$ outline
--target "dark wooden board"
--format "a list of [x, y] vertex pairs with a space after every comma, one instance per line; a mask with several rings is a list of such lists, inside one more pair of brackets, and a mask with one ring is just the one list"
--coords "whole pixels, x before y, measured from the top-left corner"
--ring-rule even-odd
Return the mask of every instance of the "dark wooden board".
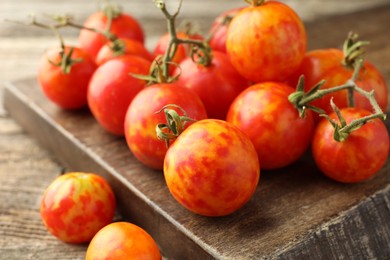
[[[161, 172], [149, 170], [136, 161], [128, 149], [123, 138], [115, 137], [107, 133], [97, 124], [88, 111], [68, 112], [60, 110], [43, 96], [35, 79], [27, 79], [5, 84], [4, 105], [10, 114], [14, 118], [46, 148], [53, 153], [53, 157], [71, 170], [96, 172], [105, 176], [111, 183], [115, 189], [121, 211], [127, 219], [143, 227], [157, 240], [165, 257], [176, 259], [246, 259], [278, 257], [289, 259], [305, 257], [315, 259], [330, 259], [338, 256], [366, 258], [384, 258], [390, 254], [390, 185], [390, 162], [370, 181], [353, 185], [339, 184], [324, 177], [316, 168], [309, 154], [291, 166], [279, 171], [263, 171], [258, 188], [253, 198], [241, 209], [230, 216], [218, 218], [207, 218], [190, 213], [179, 205], [170, 195]], [[336, 17], [308, 25], [310, 48], [338, 46], [349, 30], [354, 30], [374, 42], [378, 40], [382, 44], [376, 44], [369, 57], [383, 72], [388, 83], [390, 78], [390, 71], [388, 65], [389, 49], [384, 33], [390, 20], [390, 7], [383, 8], [343, 17]], [[337, 25], [338, 31], [330, 26]]]

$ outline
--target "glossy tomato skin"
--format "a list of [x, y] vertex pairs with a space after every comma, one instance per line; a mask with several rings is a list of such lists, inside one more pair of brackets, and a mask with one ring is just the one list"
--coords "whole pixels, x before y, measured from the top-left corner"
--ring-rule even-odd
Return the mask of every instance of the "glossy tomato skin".
[[[344, 183], [354, 183], [364, 181], [373, 177], [383, 166], [388, 158], [389, 148], [389, 135], [387, 129], [382, 120], [376, 119], [366, 124], [357, 130], [351, 133], [349, 137], [343, 142], [336, 142], [333, 137], [334, 129], [326, 119], [323, 119], [317, 126], [314, 133], [312, 144], [312, 153], [315, 161], [320, 170], [328, 177], [336, 181]], [[348, 123], [355, 119], [372, 114], [372, 113], [366, 110], [357, 108], [345, 108], [340, 111]], [[329, 117], [339, 122], [335, 113], [331, 113]]]
[[126, 222], [115, 222], [104, 227], [94, 236], [87, 249], [86, 260], [126, 260], [130, 259], [139, 260], [143, 259], [158, 260], [162, 259], [158, 246], [152, 237], [143, 229], [136, 225]]
[[139, 56], [147, 60], [152, 61], [153, 61], [153, 57], [152, 55], [141, 42], [135, 40], [129, 39], [121, 39], [124, 45], [124, 50], [122, 54], [118, 54], [111, 50], [110, 45], [106, 44], [100, 49], [96, 57], [96, 65], [100, 65], [107, 61], [120, 56], [125, 55], [134, 55]]
[[104, 129], [113, 134], [120, 136], [124, 135], [124, 120], [127, 109], [131, 101], [137, 93], [145, 87], [146, 83], [144, 80], [137, 79], [130, 75], [131, 73], [135, 74], [148, 75], [151, 62], [137, 56], [127, 55], [122, 57], [110, 60], [98, 67], [90, 81], [88, 92], [88, 105], [94, 117]]
[[312, 115], [309, 110], [304, 118], [300, 118], [297, 110], [288, 100], [288, 96], [295, 91], [293, 88], [283, 83], [275, 82], [263, 82], [251, 86], [242, 92], [233, 102], [228, 112], [227, 121], [241, 129], [252, 141], [256, 149], [262, 169], [272, 170], [281, 168], [291, 164], [300, 158], [309, 146], [314, 128], [314, 121]]
[[169, 189], [174, 198], [183, 206], [194, 213], [206, 216], [222, 216], [230, 214], [242, 207], [254, 194], [260, 177], [260, 170], [257, 155], [252, 143], [239, 129], [223, 120], [211, 119], [205, 119], [192, 124], [181, 134], [169, 148], [164, 161], [164, 176]]
[[115, 197], [112, 189], [108, 182], [103, 178], [95, 174], [80, 172], [72, 172], [57, 177], [46, 189], [41, 201], [40, 212], [42, 220], [48, 231], [62, 241], [70, 243], [80, 243], [89, 242], [96, 233], [103, 227], [112, 221], [115, 211]]
[[224, 19], [226, 19], [227, 15], [231, 20], [235, 15], [237, 13], [243, 8], [235, 8], [230, 10], [229, 10], [217, 16], [212, 24], [210, 29], [209, 32], [212, 36], [209, 41], [209, 45], [214, 51], [218, 51], [226, 53], [226, 36], [228, 28], [228, 26], [230, 22], [226, 23], [224, 23]]
[[[369, 92], [374, 90], [374, 96], [382, 110], [385, 111], [388, 103], [388, 89], [385, 80], [379, 71], [372, 64], [365, 60], [364, 68], [360, 71], [358, 79], [356, 81], [357, 85], [364, 90]], [[352, 76], [353, 70], [341, 66], [337, 66], [330, 69], [320, 76], [325, 80], [325, 84], [321, 87], [325, 89], [345, 84]], [[335, 104], [340, 108], [348, 107], [347, 96], [347, 91], [345, 90], [326, 95], [317, 101], [320, 108], [324, 109], [327, 113], [331, 113], [332, 109], [330, 105], [330, 101], [332, 97]], [[354, 93], [355, 101], [355, 107], [366, 109], [372, 111], [372, 106], [367, 98], [356, 92]]]
[[180, 71], [178, 68], [173, 74], [181, 74], [177, 82], [182, 85], [194, 91], [201, 99], [206, 108], [209, 118], [222, 119], [222, 120], [226, 119], [226, 115], [231, 103], [237, 95], [249, 86], [249, 82], [237, 72], [230, 62], [228, 57], [225, 53], [214, 51], [211, 66], [206, 66], [197, 64], [189, 57], [180, 63]]
[[[72, 59], [82, 59], [82, 61], [74, 63], [71, 67], [70, 73], [65, 73], [61, 67], [52, 64], [52, 63], [56, 64], [61, 61], [60, 48], [53, 48], [48, 50], [41, 60], [39, 65], [37, 79], [46, 97], [61, 108], [66, 109], [78, 109], [87, 105], [87, 90], [89, 81], [96, 68], [96, 65], [89, 55], [79, 48], [73, 47]], [[65, 49], [65, 53], [69, 53], [72, 47], [67, 46]]]
[[[147, 87], [137, 94], [131, 103], [127, 111], [125, 121], [125, 135], [128, 146], [131, 151], [136, 158], [145, 165], [153, 169], [162, 170], [164, 159], [167, 149], [166, 143], [158, 139], [156, 135], [156, 125], [162, 123], [166, 122], [165, 116], [163, 112], [157, 113], [165, 106], [169, 104], [174, 104], [179, 106], [184, 109], [189, 117], [195, 120], [199, 120], [207, 118], [207, 114], [203, 104], [199, 97], [192, 91], [177, 84], [173, 83], [171, 84], [156, 84]], [[182, 111], [175, 109], [182, 116]], [[186, 127], [192, 123], [187, 122]]]
[[[126, 38], [135, 40], [144, 43], [144, 33], [142, 28], [139, 22], [135, 18], [130, 15], [125, 13], [122, 13], [112, 20], [112, 23], [110, 28], [110, 32], [119, 38]], [[94, 60], [100, 49], [108, 41], [105, 37], [98, 33], [93, 32], [83, 29], [85, 30], [81, 30], [79, 35], [78, 40], [82, 49], [84, 49]], [[93, 28], [102, 31], [106, 30], [107, 26], [109, 20], [104, 12], [96, 12], [87, 18], [83, 25], [86, 27]]]
[[245, 77], [255, 83], [266, 81], [284, 81], [298, 68], [303, 58], [306, 51], [306, 33], [303, 22], [295, 12], [288, 6], [282, 3], [275, 1], [268, 1], [263, 4], [256, 7], [248, 7], [243, 9], [234, 17], [229, 26], [227, 33], [226, 46], [227, 52], [235, 68]]

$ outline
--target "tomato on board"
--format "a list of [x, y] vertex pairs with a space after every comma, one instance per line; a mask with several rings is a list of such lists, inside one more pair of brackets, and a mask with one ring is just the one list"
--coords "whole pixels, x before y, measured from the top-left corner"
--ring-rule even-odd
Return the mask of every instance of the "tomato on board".
[[[78, 109], [87, 105], [87, 91], [89, 81], [96, 68], [96, 65], [86, 52], [79, 48], [67, 46], [63, 51], [61, 48], [50, 48], [41, 59], [38, 70], [37, 78], [43, 92], [48, 99], [63, 109]], [[67, 62], [62, 52], [69, 56], [71, 60], [76, 61], [72, 64], [66, 64]], [[62, 63], [70, 68], [68, 73], [61, 64]]]
[[145, 259], [154, 260], [158, 260], [162, 259], [158, 246], [154, 240], [145, 230], [138, 226], [127, 222], [114, 222], [102, 228], [94, 237], [91, 241], [87, 249], [85, 260], [106, 260], [110, 259], [117, 260], [126, 260], [130, 259], [139, 260]]
[[210, 47], [215, 51], [218, 51], [226, 53], [226, 36], [228, 27], [231, 20], [242, 8], [235, 8], [224, 12], [216, 17], [211, 26], [209, 30], [209, 35], [211, 35], [209, 42]]
[[177, 81], [177, 83], [194, 91], [201, 99], [206, 108], [209, 118], [212, 118], [225, 120], [227, 112], [231, 103], [237, 95], [249, 86], [249, 82], [239, 74], [230, 62], [228, 57], [225, 53], [214, 51], [212, 54], [212, 63], [208, 66], [198, 64], [189, 57], [184, 60], [180, 63], [180, 69], [175, 70], [174, 75], [180, 75]]
[[96, 65], [100, 65], [109, 60], [123, 55], [134, 55], [139, 56], [146, 59], [147, 60], [153, 61], [153, 57], [152, 55], [141, 42], [135, 40], [129, 39], [120, 39], [120, 43], [119, 44], [121, 45], [119, 50], [114, 50], [111, 48], [115, 47], [114, 43], [109, 43], [104, 45], [99, 51], [96, 57]]
[[[353, 68], [348, 68], [342, 64], [344, 57], [343, 51], [340, 49], [328, 48], [330, 49], [318, 49], [307, 52], [300, 67], [288, 81], [296, 87], [299, 76], [303, 74], [305, 81], [305, 93], [322, 80], [325, 80], [325, 84], [320, 89], [326, 89], [345, 84], [352, 76], [354, 72]], [[355, 83], [364, 90], [369, 91], [374, 90], [375, 97], [382, 110], [385, 111], [388, 103], [388, 89], [385, 81], [381, 73], [373, 64], [366, 60]], [[335, 104], [340, 108], [348, 107], [347, 96], [347, 91], [344, 90], [326, 95], [320, 99], [314, 100], [311, 105], [324, 109], [327, 114], [333, 112], [330, 105], [330, 100], [332, 97]], [[355, 107], [363, 108], [369, 110], [373, 109], [368, 99], [361, 95], [355, 92], [354, 96], [355, 100]]]
[[[142, 28], [139, 22], [135, 18], [128, 14], [122, 12], [120, 13], [114, 13], [110, 28], [110, 32], [118, 38], [124, 38], [131, 39], [144, 43], [144, 33]], [[100, 34], [86, 29], [82, 29], [79, 34], [78, 41], [80, 44], [81, 48], [85, 50], [89, 55], [95, 59], [101, 47], [108, 42], [107, 38]], [[109, 23], [108, 13], [100, 11], [90, 15], [83, 24], [84, 27], [98, 29], [96, 30], [105, 31]]]
[[[125, 136], [128, 147], [136, 158], [145, 165], [151, 168], [162, 170], [164, 158], [167, 150], [167, 145], [156, 137], [156, 125], [164, 121], [164, 112], [156, 113], [169, 104], [174, 104], [179, 106], [186, 111], [187, 116], [195, 120], [199, 120], [207, 118], [207, 114], [203, 104], [199, 97], [191, 90], [174, 83], [161, 83], [148, 86], [141, 91], [136, 95], [128, 108], [125, 119]], [[185, 127], [189, 126], [192, 122], [188, 122]], [[183, 116], [183, 114], [180, 110], [180, 115]]]
[[257, 187], [260, 176], [259, 162], [253, 145], [246, 135], [233, 125], [223, 120], [211, 119], [205, 119], [194, 123], [184, 130], [168, 149], [164, 162], [164, 176], [170, 192], [179, 203], [192, 212], [206, 216], [222, 216], [230, 214], [242, 207], [253, 195]]
[[[330, 178], [336, 181], [344, 183], [355, 183], [370, 179], [382, 168], [388, 158], [389, 150], [389, 133], [384, 123], [380, 119], [376, 119], [367, 123], [360, 128], [354, 131], [348, 136], [346, 140], [339, 142], [334, 139], [334, 128], [326, 119], [322, 119], [315, 129], [312, 144], [312, 153], [316, 164], [323, 173]], [[359, 118], [372, 114], [371, 112], [360, 108], [345, 108], [340, 111], [348, 124], [353, 120]], [[335, 113], [329, 115], [332, 120], [339, 121]]]
[[108, 182], [102, 177], [96, 174], [80, 172], [70, 172], [58, 177], [49, 185], [45, 191], [41, 201], [40, 212], [42, 220], [48, 231], [62, 241], [72, 243], [80, 243], [89, 242], [98, 231], [103, 227], [112, 222], [114, 216], [116, 203], [113, 191]]
[[299, 16], [288, 5], [275, 1], [266, 1], [262, 4], [244, 8], [235, 15], [230, 24], [227, 31], [226, 48], [229, 56], [234, 67], [245, 77], [255, 83], [265, 81], [282, 81], [288, 78], [299, 66], [305, 54], [307, 42], [305, 28], [303, 23]]
[[253, 143], [256, 149], [262, 169], [276, 169], [284, 167], [291, 164], [300, 158], [310, 145], [311, 140], [314, 127], [314, 122], [311, 111], [307, 111], [306, 116], [301, 118], [297, 109], [289, 102], [288, 97], [295, 89], [283, 83], [277, 82], [263, 82], [251, 86], [242, 92], [233, 102], [228, 112], [227, 121], [241, 129], [250, 139]]
[[144, 80], [137, 79], [130, 75], [131, 73], [136, 74], [147, 75], [151, 66], [151, 62], [140, 57], [131, 55], [126, 55], [121, 57], [110, 60], [99, 66], [90, 80], [88, 92], [88, 105], [94, 117], [103, 128], [112, 134], [121, 136], [124, 135], [124, 123], [126, 111], [131, 101], [138, 92], [143, 89], [146, 84]]

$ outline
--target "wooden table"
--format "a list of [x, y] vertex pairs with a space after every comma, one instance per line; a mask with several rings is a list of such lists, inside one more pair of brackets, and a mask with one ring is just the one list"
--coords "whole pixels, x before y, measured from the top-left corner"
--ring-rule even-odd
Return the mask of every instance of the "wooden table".
[[[42, 225], [39, 214], [39, 205], [42, 194], [47, 185], [65, 169], [60, 159], [44, 148], [9, 115], [2, 105], [3, 94], [0, 90], [0, 259], [84, 259], [86, 245], [76, 246], [62, 243], [50, 235]], [[287, 259], [299, 259], [303, 256], [313, 259], [329, 259], [343, 256], [347, 258], [384, 258], [390, 254], [390, 178], [383, 174], [368, 184], [343, 187], [321, 179], [325, 186], [339, 193], [327, 200], [328, 206], [333, 210], [337, 209], [333, 215], [319, 213], [316, 225], [310, 226], [310, 218], [304, 227], [301, 221], [293, 216], [288, 216], [283, 219], [291, 218], [291, 222], [286, 222], [285, 236], [281, 236], [279, 241], [273, 241], [277, 247], [276, 251], [266, 253], [270, 256], [278, 255]], [[288, 1], [306, 21], [309, 34], [309, 48], [326, 47], [333, 47], [342, 41], [348, 31], [352, 29], [360, 33], [363, 38], [371, 41], [368, 57], [380, 70], [390, 85], [390, 51], [388, 27], [390, 23], [390, 1], [340, 1], [326, 4], [317, 0], [307, 0], [303, 6], [300, 1]], [[0, 29], [0, 83], [35, 77], [38, 60], [46, 48], [57, 43], [48, 31], [1, 22]], [[0, 7], [0, 18], [26, 20], [27, 15], [32, 12], [39, 14], [44, 13], [72, 12], [80, 22], [90, 13], [95, 10], [94, 4], [85, 1], [71, 0], [65, 1], [31, 0], [2, 0]], [[122, 5], [143, 23], [147, 37], [147, 46], [151, 48], [159, 35], [165, 31], [162, 15], [153, 5], [143, 0], [135, 1], [117, 1]], [[204, 31], [215, 15], [225, 10], [242, 5], [242, 1], [194, 1], [185, 0], [181, 17], [187, 19], [197, 19]], [[224, 249], [224, 243], [220, 240], [218, 248], [211, 249], [222, 255], [232, 249]], [[69, 41], [75, 41], [77, 33], [71, 30], [66, 30], [65, 35]], [[297, 237], [288, 236], [295, 230], [302, 230]], [[256, 245], [237, 245], [237, 247], [250, 249]], [[344, 17], [332, 15], [336, 13], [350, 13]], [[282, 184], [288, 195], [288, 184]], [[253, 227], [259, 228], [260, 223], [252, 223]], [[224, 222], [229, 226], [229, 220], [225, 218]], [[356, 13], [357, 9], [368, 9]], [[173, 239], [172, 234], [164, 234]], [[279, 242], [287, 242], [283, 246]], [[193, 223], [194, 219], [187, 219]], [[207, 223], [212, 226], [212, 221]], [[303, 207], [302, 211], [308, 210]]]

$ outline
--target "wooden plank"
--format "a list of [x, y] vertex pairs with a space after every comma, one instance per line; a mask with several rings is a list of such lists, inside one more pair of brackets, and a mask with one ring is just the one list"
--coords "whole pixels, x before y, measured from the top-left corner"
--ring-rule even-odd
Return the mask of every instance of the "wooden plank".
[[[105, 133], [95, 122], [88, 112], [72, 113], [61, 111], [51, 104], [43, 97], [35, 80], [28, 79], [8, 84], [5, 95], [5, 105], [10, 114], [29, 131], [63, 163], [72, 167], [69, 169], [96, 171], [108, 177], [117, 192], [122, 210], [130, 220], [143, 226], [154, 236], [161, 246], [165, 255], [178, 259], [238, 258], [249, 259], [264, 257], [298, 258], [305, 256], [330, 258], [338, 254], [348, 256], [359, 253], [366, 258], [383, 258], [390, 254], [388, 245], [389, 237], [389, 192], [390, 175], [386, 174], [389, 170], [389, 162], [372, 181], [355, 185], [344, 185], [335, 183], [325, 178], [315, 169], [310, 157], [306, 157], [287, 169], [275, 172], [264, 172], [258, 189], [253, 199], [241, 210], [231, 216], [220, 218], [206, 218], [194, 215], [181, 208], [171, 197], [164, 184], [161, 173], [148, 170], [134, 160], [122, 138], [116, 138]], [[378, 30], [384, 30], [389, 22], [390, 7], [345, 17], [335, 17], [328, 20], [342, 28], [348, 28], [352, 23], [352, 18], [359, 17], [367, 22], [356, 28], [362, 33], [369, 33], [372, 28], [366, 24], [375, 23]], [[338, 37], [344, 37], [347, 32], [333, 32], [332, 27], [324, 21], [317, 24], [308, 25], [311, 48], [324, 47], [338, 44]], [[378, 66], [385, 71], [386, 81], [390, 79], [382, 51], [388, 51], [386, 44], [379, 44], [370, 55]], [[385, 40], [384, 35], [374, 34], [371, 39]], [[320, 34], [334, 35], [329, 38], [320, 38]], [[336, 246], [348, 240], [346, 247]], [[369, 224], [370, 218], [379, 225]], [[336, 236], [343, 232], [348, 234]], [[361, 242], [357, 238], [365, 239]], [[365, 235], [359, 236], [359, 232]]]

